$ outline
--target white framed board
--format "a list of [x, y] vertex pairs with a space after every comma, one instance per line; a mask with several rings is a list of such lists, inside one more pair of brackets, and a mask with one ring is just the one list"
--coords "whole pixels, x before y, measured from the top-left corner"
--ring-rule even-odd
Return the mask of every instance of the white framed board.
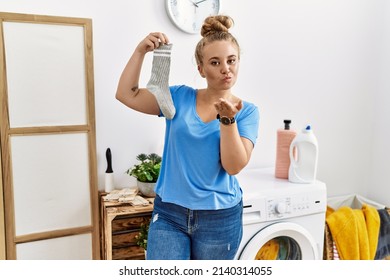
[[[99, 259], [99, 220], [96, 157], [92, 37], [92, 23], [91, 19], [8, 13], [0, 13], [0, 60], [2, 64], [0, 72], [1, 120], [1, 160], [4, 203], [6, 259]], [[76, 252], [68, 248], [77, 248]]]

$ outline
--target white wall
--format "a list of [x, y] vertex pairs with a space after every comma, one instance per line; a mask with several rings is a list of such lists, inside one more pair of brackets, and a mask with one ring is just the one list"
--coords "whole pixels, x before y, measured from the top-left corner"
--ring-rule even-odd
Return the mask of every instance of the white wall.
[[389, 18], [390, 5], [389, 1], [383, 0], [384, 6], [383, 24], [378, 27], [380, 38], [377, 51], [379, 55], [379, 71], [377, 80], [378, 88], [373, 91], [374, 103], [374, 116], [371, 124], [373, 128], [372, 138], [373, 154], [372, 152], [370, 175], [366, 184], [367, 192], [374, 200], [381, 201], [385, 201], [389, 206], [390, 196], [389, 161], [390, 157], [389, 138], [390, 140], [390, 112], [389, 108], [390, 102], [390, 43], [390, 16]]
[[[275, 165], [276, 130], [281, 127], [285, 117], [293, 120], [293, 128], [299, 130], [310, 122], [319, 141], [320, 150], [318, 172], [318, 178], [327, 183], [329, 195], [357, 193], [390, 206], [390, 186], [386, 177], [385, 164], [390, 152], [385, 140], [389, 136], [388, 125], [385, 120], [389, 118], [388, 106], [390, 102], [387, 92], [390, 88], [388, 80], [390, 53], [389, 49], [390, 7], [385, 0], [248, 0], [242, 1], [222, 0], [222, 12], [231, 15], [237, 23], [232, 31], [242, 46], [241, 74], [235, 89], [235, 94], [258, 105], [261, 113], [260, 136], [248, 169]], [[133, 49], [151, 31], [163, 31], [168, 35], [174, 45], [170, 80], [171, 84], [183, 83], [202, 88], [204, 81], [198, 76], [193, 57], [194, 47], [201, 36], [182, 33], [171, 24], [165, 12], [164, 0], [146, 0], [140, 1], [118, 0], [113, 1], [93, 0], [0, 0], [0, 11], [93, 18], [95, 83], [99, 188], [103, 189], [105, 167], [105, 149], [110, 146], [113, 156], [113, 166], [117, 186], [125, 187], [133, 184], [134, 180], [123, 172], [135, 162], [135, 156], [142, 152], [162, 152], [164, 121], [156, 117], [143, 115], [126, 108], [114, 98], [119, 76]], [[150, 75], [151, 55], [145, 60], [141, 85], [145, 85]]]

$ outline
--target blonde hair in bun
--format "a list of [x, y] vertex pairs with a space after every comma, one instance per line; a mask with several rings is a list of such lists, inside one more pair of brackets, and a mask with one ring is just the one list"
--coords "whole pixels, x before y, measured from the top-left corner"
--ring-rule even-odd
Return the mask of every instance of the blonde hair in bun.
[[234, 24], [233, 19], [227, 16], [217, 15], [219, 16], [211, 16], [206, 18], [201, 29], [201, 35], [202, 37], [206, 37], [214, 33], [219, 32], [230, 32], [228, 31]]
[[201, 65], [203, 61], [203, 47], [207, 44], [216, 41], [230, 41], [236, 45], [239, 53], [240, 53], [240, 48], [238, 43], [234, 36], [228, 30], [234, 25], [234, 21], [231, 17], [224, 15], [217, 15], [215, 16], [210, 16], [205, 19], [203, 25], [201, 29], [201, 36], [203, 37], [198, 43], [196, 47], [195, 53], [195, 57], [197, 65]]

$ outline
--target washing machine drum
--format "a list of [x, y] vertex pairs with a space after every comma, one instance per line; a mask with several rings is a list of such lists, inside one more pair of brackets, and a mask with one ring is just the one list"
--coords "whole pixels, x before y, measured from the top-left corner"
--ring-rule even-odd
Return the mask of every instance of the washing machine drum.
[[300, 225], [292, 223], [276, 223], [267, 226], [257, 232], [248, 242], [244, 247], [240, 255], [239, 259], [246, 260], [286, 260], [319, 259], [319, 255], [317, 245], [314, 239], [308, 231]]

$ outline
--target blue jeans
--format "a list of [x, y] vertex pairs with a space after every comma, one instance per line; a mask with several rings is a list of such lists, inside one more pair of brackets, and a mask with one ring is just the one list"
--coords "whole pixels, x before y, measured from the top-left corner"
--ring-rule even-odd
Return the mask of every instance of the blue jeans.
[[160, 197], [156, 196], [154, 203], [154, 209], [148, 235], [147, 256], [147, 260], [191, 260], [227, 260], [234, 259], [242, 238], [242, 212], [243, 208], [242, 201], [232, 208], [217, 210], [192, 210], [170, 203], [166, 203], [162, 202]]

